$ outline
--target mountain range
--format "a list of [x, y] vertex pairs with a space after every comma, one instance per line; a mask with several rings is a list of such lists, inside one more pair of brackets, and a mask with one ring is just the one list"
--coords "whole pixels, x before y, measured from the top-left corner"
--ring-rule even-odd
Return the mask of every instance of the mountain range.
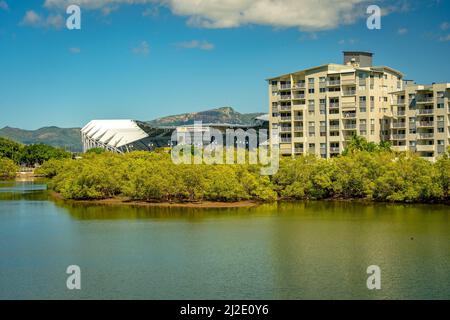
[[[34, 130], [26, 130], [17, 128], [7, 127], [0, 129], [0, 137], [4, 137], [24, 144], [37, 144], [41, 143], [50, 145], [56, 147], [60, 147], [73, 152], [78, 152], [82, 151], [82, 147], [80, 133], [80, 128], [61, 128], [54, 126], [50, 126]], [[264, 113], [255, 113], [243, 114], [236, 111], [230, 107], [223, 107], [204, 111], [187, 113], [159, 118], [146, 122], [151, 125], [158, 126], [175, 126], [192, 124], [196, 121], [201, 121], [204, 123], [228, 123], [245, 125], [250, 124], [254, 118]]]

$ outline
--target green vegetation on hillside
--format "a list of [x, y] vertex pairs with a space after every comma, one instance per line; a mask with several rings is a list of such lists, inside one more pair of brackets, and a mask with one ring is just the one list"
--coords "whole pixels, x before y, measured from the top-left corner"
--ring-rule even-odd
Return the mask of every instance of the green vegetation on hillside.
[[50, 127], [45, 127], [35, 130], [25, 130], [17, 128], [7, 127], [0, 129], [0, 136], [26, 145], [37, 144], [44, 144], [58, 148], [62, 148], [74, 152], [81, 152], [82, 148], [80, 132], [80, 128], [61, 128], [52, 126]]
[[155, 201], [234, 201], [245, 200], [272, 201], [278, 199], [302, 200], [307, 199], [364, 199], [378, 201], [403, 202], [437, 202], [450, 200], [450, 159], [448, 153], [433, 163], [408, 153], [396, 154], [383, 145], [368, 145], [356, 137], [349, 146], [344, 155], [330, 159], [319, 159], [313, 156], [293, 158], [285, 157], [281, 159], [279, 172], [271, 177], [261, 176], [258, 165], [174, 165], [168, 152], [137, 152], [121, 155], [106, 152], [101, 154], [87, 154], [80, 160], [52, 160], [44, 164], [39, 172], [52, 178], [50, 187], [68, 199], [102, 199], [120, 196], [134, 200]]
[[161, 126], [172, 126], [187, 125], [192, 124], [196, 121], [201, 121], [204, 123], [229, 123], [234, 124], [247, 125], [251, 124], [254, 119], [258, 116], [262, 115], [264, 113], [255, 113], [243, 114], [236, 111], [230, 107], [224, 107], [220, 108], [214, 109], [198, 112], [195, 112], [168, 116], [147, 122], [152, 125]]

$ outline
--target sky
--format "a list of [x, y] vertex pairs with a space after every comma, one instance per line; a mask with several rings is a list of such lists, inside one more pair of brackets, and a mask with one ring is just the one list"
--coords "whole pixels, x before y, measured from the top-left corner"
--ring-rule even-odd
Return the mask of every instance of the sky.
[[[370, 0], [91, 0], [0, 0], [0, 127], [8, 126], [33, 130], [44, 126], [79, 127], [94, 119], [128, 119], [149, 120], [167, 115], [205, 110], [229, 105], [239, 112], [268, 112], [267, 78], [327, 63], [341, 63], [343, 50], [360, 50], [373, 52], [375, 65], [386, 65], [404, 72], [406, 77], [419, 83], [450, 82], [450, 0]], [[68, 4], [78, 4], [81, 10], [81, 30], [69, 30], [66, 26]], [[374, 4], [382, 8], [381, 29], [369, 30], [366, 23], [368, 6]]]

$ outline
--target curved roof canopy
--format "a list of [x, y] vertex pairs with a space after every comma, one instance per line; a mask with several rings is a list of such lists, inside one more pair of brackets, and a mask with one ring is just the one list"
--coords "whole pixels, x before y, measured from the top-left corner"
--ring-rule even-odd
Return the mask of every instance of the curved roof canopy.
[[148, 134], [138, 126], [134, 120], [91, 120], [86, 126], [81, 129], [81, 133], [94, 140], [96, 140], [106, 145], [113, 147], [118, 148], [148, 137]]

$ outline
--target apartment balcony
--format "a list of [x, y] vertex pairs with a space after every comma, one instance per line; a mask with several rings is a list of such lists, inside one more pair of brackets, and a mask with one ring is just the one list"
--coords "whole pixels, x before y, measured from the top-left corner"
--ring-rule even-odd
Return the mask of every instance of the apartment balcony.
[[354, 112], [345, 112], [342, 114], [343, 118], [347, 119], [356, 118], [356, 113]]
[[434, 98], [432, 97], [419, 97], [417, 98], [416, 99], [416, 103], [432, 103], [434, 102]]
[[336, 131], [340, 129], [340, 126], [338, 125], [330, 125], [329, 128], [330, 131]]
[[281, 95], [280, 97], [280, 101], [287, 100], [291, 100], [292, 96], [290, 95]]
[[398, 105], [404, 105], [405, 103], [405, 99], [398, 99], [396, 103]]
[[294, 132], [303, 132], [304, 131], [304, 127], [302, 126], [294, 126]]
[[340, 105], [339, 103], [334, 102], [329, 104], [329, 109], [339, 109]]
[[280, 139], [281, 143], [292, 143], [292, 138], [285, 138], [281, 137]]
[[357, 125], [355, 124], [344, 124], [343, 129], [346, 130], [356, 130]]
[[417, 152], [433, 152], [435, 148], [435, 146], [433, 145], [425, 145], [417, 144], [416, 147]]
[[394, 114], [397, 116], [405, 116], [406, 115], [406, 111], [402, 110], [400, 111], [398, 111]]
[[290, 133], [291, 131], [291, 127], [280, 127], [280, 132], [285, 133]]
[[290, 83], [288, 84], [281, 84], [280, 86], [280, 90], [292, 89], [290, 88], [292, 88]]
[[291, 108], [293, 107], [289, 106], [281, 106], [280, 109], [282, 111], [291, 111]]
[[434, 133], [419, 133], [418, 135], [418, 139], [425, 140], [435, 139], [434, 138]]
[[355, 96], [356, 94], [356, 90], [344, 90], [343, 92], [342, 90], [342, 95], [345, 96]]
[[421, 115], [429, 115], [434, 113], [434, 109], [418, 109], [418, 114]]
[[304, 82], [296, 82], [298, 83], [294, 83], [293, 88], [298, 89], [305, 89], [306, 87], [306, 83]]
[[327, 82], [328, 86], [339, 86], [341, 85], [341, 81], [339, 80], [328, 80]]
[[399, 123], [394, 123], [392, 124], [392, 128], [406, 128], [406, 122], [397, 122]]
[[305, 98], [305, 94], [294, 94], [293, 97], [293, 99], [298, 100], [306, 99]]
[[335, 153], [340, 153], [340, 148], [338, 147], [330, 147], [330, 153], [337, 154]]
[[392, 136], [393, 140], [405, 140], [406, 138], [406, 134], [395, 134]]
[[397, 152], [404, 152], [408, 150], [408, 147], [405, 145], [401, 145], [403, 146], [392, 146], [392, 149]]
[[418, 121], [420, 122], [416, 122], [416, 126], [419, 127], [434, 127], [434, 121]]
[[294, 119], [296, 121], [303, 121], [304, 120], [303, 116], [295, 116]]
[[356, 83], [356, 78], [353, 76], [349, 77], [341, 77], [341, 83], [343, 86], [346, 85], [355, 85]]
[[438, 145], [437, 147], [437, 151], [440, 155], [441, 154], [445, 153], [446, 150], [444, 145]]
[[445, 126], [445, 121], [437, 121], [437, 127], [440, 128], [444, 128]]
[[272, 113], [278, 113], [279, 111], [279, 107], [272, 107]]
[[292, 121], [292, 117], [290, 116], [281, 116], [280, 118], [280, 122], [286, 122], [286, 121], [290, 122]]
[[294, 148], [294, 153], [299, 154], [303, 153], [304, 152], [304, 148], [300, 148], [296, 147], [298, 148]]

